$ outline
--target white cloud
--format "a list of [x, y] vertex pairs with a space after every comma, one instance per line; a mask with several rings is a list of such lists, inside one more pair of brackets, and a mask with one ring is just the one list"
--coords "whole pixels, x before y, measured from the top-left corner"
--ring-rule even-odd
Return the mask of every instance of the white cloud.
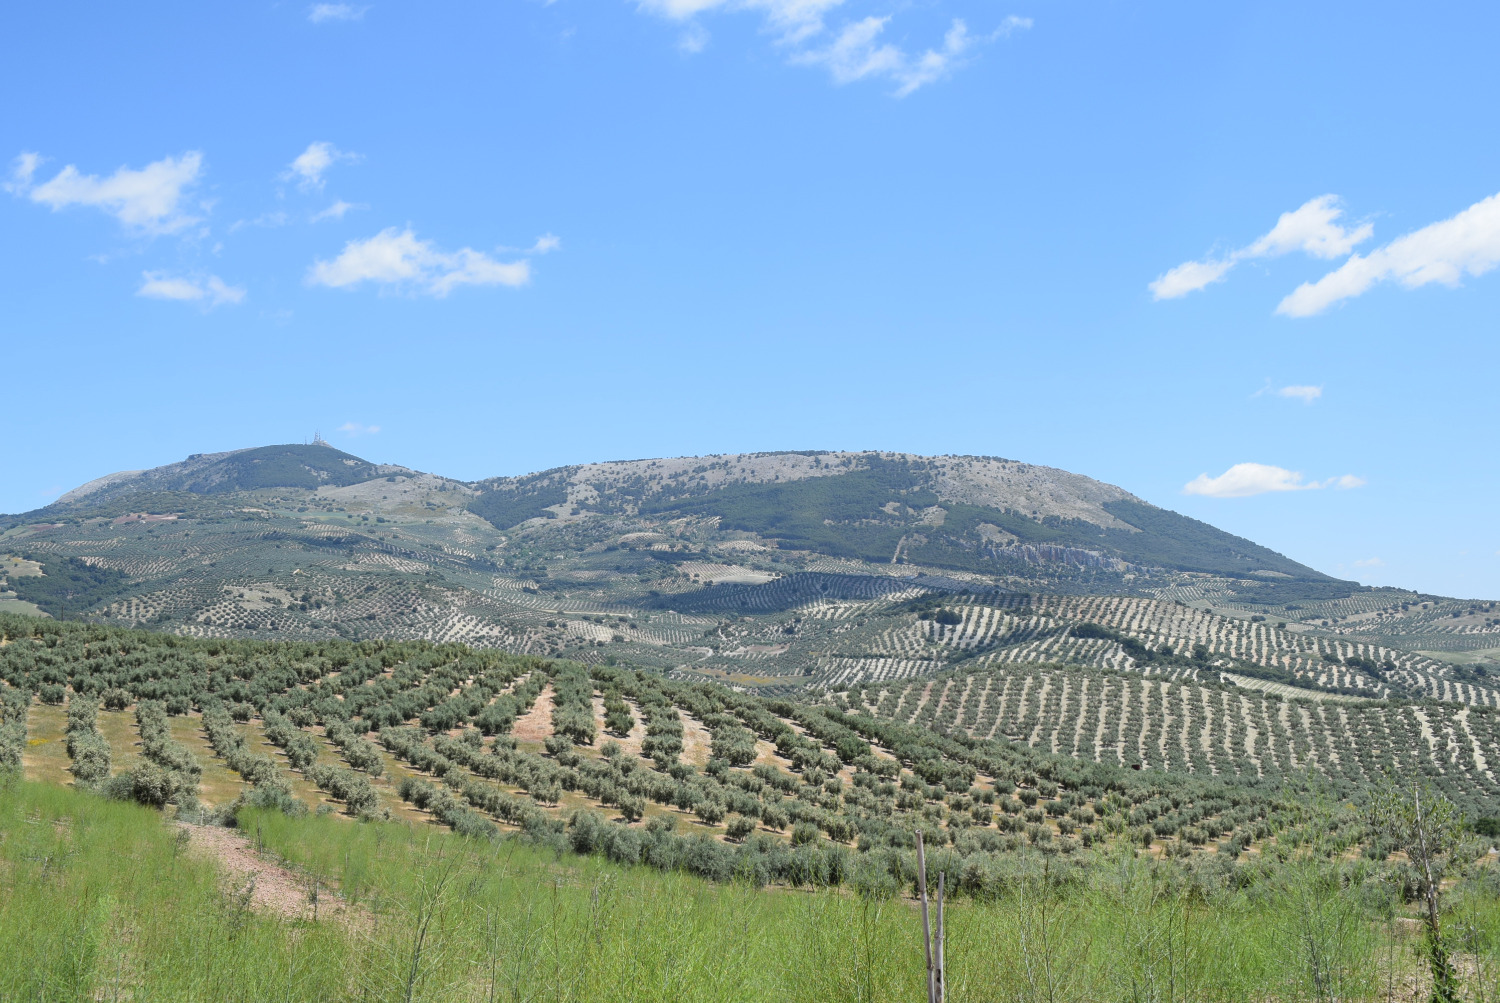
[[315, 214], [311, 218], [311, 222], [317, 222], [328, 219], [341, 219], [348, 211], [369, 208], [361, 204], [354, 204], [341, 200], [337, 200], [331, 205]]
[[1342, 257], [1373, 234], [1373, 224], [1365, 223], [1348, 229], [1338, 223], [1344, 212], [1336, 195], [1323, 195], [1310, 200], [1295, 210], [1282, 214], [1271, 230], [1248, 245], [1219, 258], [1186, 262], [1169, 270], [1148, 286], [1155, 300], [1176, 299], [1221, 280], [1241, 260], [1275, 257], [1298, 251], [1323, 259]]
[[127, 227], [151, 234], [163, 234], [177, 232], [197, 222], [199, 218], [186, 213], [181, 206], [187, 191], [196, 183], [202, 170], [202, 153], [191, 151], [177, 158], [167, 157], [136, 170], [123, 166], [107, 177], [82, 174], [74, 165], [67, 165], [49, 181], [33, 186], [32, 177], [41, 160], [35, 153], [18, 156], [9, 190], [55, 210], [73, 206], [95, 207], [112, 215]]
[[1373, 557], [1352, 562], [1356, 568], [1372, 568], [1384, 566], [1385, 562], [1380, 557]]
[[1205, 472], [1184, 486], [1185, 493], [1210, 497], [1225, 498], [1246, 497], [1270, 492], [1304, 490], [1313, 486], [1304, 483], [1302, 474], [1274, 466], [1255, 463], [1240, 463], [1229, 468], [1225, 473], [1211, 479]]
[[419, 240], [409, 228], [399, 231], [392, 226], [365, 240], [348, 241], [339, 255], [331, 261], [317, 260], [310, 269], [306, 280], [311, 284], [344, 289], [367, 282], [394, 287], [411, 289], [442, 297], [461, 285], [502, 285], [514, 287], [525, 285], [530, 279], [530, 267], [527, 261], [501, 262], [468, 247], [450, 253], [439, 250], [431, 242]]
[[337, 429], [352, 437], [357, 437], [363, 435], [378, 434], [381, 430], [379, 425], [371, 425], [367, 426], [356, 422], [347, 422]]
[[369, 8], [356, 6], [344, 3], [318, 3], [309, 8], [308, 15], [308, 20], [314, 24], [334, 21], [352, 21], [362, 19]]
[[1222, 259], [1218, 260], [1190, 261], [1171, 269], [1148, 285], [1155, 300], [1178, 298], [1222, 279], [1234, 265], [1233, 260]]
[[290, 216], [284, 211], [278, 211], [266, 213], [252, 219], [243, 219], [237, 220], [229, 226], [228, 231], [232, 234], [245, 227], [250, 226], [268, 228], [276, 228], [287, 225], [290, 221]]
[[746, 11], [762, 14], [767, 32], [775, 35], [777, 44], [792, 50], [788, 58], [793, 64], [825, 67], [837, 85], [865, 79], [889, 79], [897, 85], [893, 95], [903, 97], [923, 86], [946, 77], [963, 64], [962, 56], [977, 46], [1033, 26], [1029, 18], [1007, 16], [996, 30], [980, 37], [969, 34], [965, 21], [954, 19], [945, 35], [942, 45], [913, 56], [894, 45], [879, 40], [891, 17], [868, 17], [847, 23], [820, 46], [812, 43], [826, 32], [825, 15], [842, 4], [844, 0], [639, 0], [639, 10], [688, 24], [679, 40], [679, 49], [698, 54], [707, 46], [708, 34], [693, 18], [713, 12]]
[[1242, 251], [1240, 256], [1246, 258], [1273, 257], [1299, 250], [1322, 260], [1345, 256], [1357, 245], [1373, 235], [1373, 224], [1365, 223], [1347, 230], [1336, 222], [1344, 214], [1336, 195], [1323, 195], [1309, 201], [1294, 211], [1282, 214], [1271, 231], [1254, 242]]
[[893, 96], [904, 97], [921, 87], [946, 77], [963, 63], [962, 57], [976, 46], [1031, 26], [1030, 19], [1009, 17], [996, 32], [978, 38], [970, 34], [964, 21], [956, 18], [945, 35], [942, 48], [927, 50], [915, 58], [889, 43], [880, 44], [879, 39], [889, 21], [890, 17], [868, 17], [848, 25], [825, 48], [804, 50], [791, 58], [795, 64], [824, 66], [837, 85], [869, 78], [888, 78], [897, 85]]
[[1288, 398], [1300, 399], [1306, 404], [1311, 404], [1322, 396], [1323, 390], [1321, 386], [1301, 385], [1290, 385], [1275, 390], [1276, 395]]
[[679, 50], [687, 54], [694, 55], [702, 52], [707, 47], [710, 37], [708, 31], [695, 22], [687, 25], [679, 37], [678, 44]]
[[764, 16], [767, 28], [777, 34], [782, 43], [795, 44], [824, 30], [823, 14], [841, 4], [844, 0], [643, 0], [638, 6], [641, 10], [674, 20], [685, 21], [703, 13], [719, 10], [739, 10], [755, 12]]
[[289, 164], [287, 169], [279, 176], [283, 180], [295, 180], [301, 190], [308, 191], [323, 188], [325, 173], [337, 162], [358, 162], [359, 155], [338, 150], [332, 143], [319, 141], [313, 142]]
[[225, 304], [238, 304], [244, 300], [247, 291], [242, 287], [230, 286], [216, 276], [194, 277], [174, 276], [158, 271], [147, 271], [142, 274], [142, 284], [135, 294], [147, 298], [200, 303], [210, 308]]
[[534, 245], [531, 247], [528, 253], [535, 254], [545, 254], [560, 249], [561, 245], [561, 238], [549, 233], [538, 238]]
[[23, 192], [31, 186], [33, 176], [42, 161], [41, 156], [34, 152], [23, 151], [13, 160], [13, 166], [9, 181], [3, 184], [4, 190], [18, 194]]
[[1448, 218], [1402, 236], [1364, 256], [1355, 255], [1338, 268], [1312, 283], [1304, 283], [1279, 303], [1276, 313], [1294, 317], [1310, 317], [1341, 301], [1361, 295], [1379, 282], [1396, 281], [1408, 289], [1435, 283], [1456, 287], [1465, 274], [1477, 277], [1500, 265], [1500, 194], [1489, 197]]
[[1322, 481], [1304, 482], [1303, 474], [1275, 466], [1256, 463], [1238, 463], [1216, 478], [1203, 473], [1184, 486], [1184, 493], [1217, 498], [1232, 498], [1247, 497], [1265, 493], [1320, 489], [1326, 487], [1349, 489], [1363, 486], [1366, 481], [1353, 475], [1345, 475]]

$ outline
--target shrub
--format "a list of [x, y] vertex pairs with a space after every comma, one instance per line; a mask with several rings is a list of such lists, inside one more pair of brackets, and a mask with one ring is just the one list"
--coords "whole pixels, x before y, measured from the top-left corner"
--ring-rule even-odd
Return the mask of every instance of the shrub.
[[742, 815], [737, 815], [728, 822], [727, 834], [730, 839], [741, 841], [754, 833], [756, 826], [755, 821]]

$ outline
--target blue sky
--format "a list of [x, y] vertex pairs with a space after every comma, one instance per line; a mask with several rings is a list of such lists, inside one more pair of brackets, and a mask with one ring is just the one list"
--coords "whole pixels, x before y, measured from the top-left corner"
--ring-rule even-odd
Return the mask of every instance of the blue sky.
[[1469, 597], [1500, 597], [1500, 463], [1495, 418], [1500, 303], [1500, 137], [1493, 5], [1065, 3], [1054, 0], [656, 0], [485, 3], [13, 5], [0, 23], [8, 99], [0, 124], [4, 462], [0, 511], [29, 511], [88, 478], [209, 451], [324, 436], [359, 455], [470, 479], [600, 459], [790, 448], [879, 449], [999, 455], [1086, 473], [1263, 543], [1333, 574]]

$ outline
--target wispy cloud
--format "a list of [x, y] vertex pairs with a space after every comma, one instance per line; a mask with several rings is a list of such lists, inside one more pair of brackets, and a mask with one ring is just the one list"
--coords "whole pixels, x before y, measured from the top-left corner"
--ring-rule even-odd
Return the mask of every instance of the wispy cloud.
[[228, 230], [231, 234], [246, 227], [277, 228], [287, 225], [291, 219], [288, 213], [280, 210], [266, 213], [254, 218], [237, 220], [229, 226]]
[[1432, 224], [1398, 238], [1364, 256], [1355, 255], [1316, 282], [1304, 283], [1279, 303], [1277, 313], [1292, 317], [1306, 317], [1318, 314], [1337, 303], [1360, 295], [1381, 282], [1396, 281], [1409, 290], [1436, 282], [1454, 288], [1466, 274], [1477, 277], [1500, 265], [1500, 193], [1481, 201], [1447, 219]]
[[295, 158], [279, 176], [283, 181], [295, 181], [302, 191], [320, 190], [323, 186], [326, 172], [335, 164], [341, 162], [356, 162], [361, 158], [358, 154], [342, 151], [329, 142], [311, 142], [304, 151]]
[[1186, 262], [1169, 270], [1147, 286], [1156, 300], [1179, 298], [1223, 279], [1236, 264], [1243, 260], [1276, 257], [1298, 250], [1324, 260], [1346, 255], [1357, 245], [1373, 235], [1373, 225], [1367, 222], [1348, 229], [1339, 223], [1344, 211], [1338, 197], [1330, 194], [1311, 199], [1295, 210], [1282, 214], [1271, 230], [1246, 246], [1221, 256]]
[[549, 233], [538, 238], [534, 245], [530, 248], [528, 253], [539, 255], [548, 253], [557, 250], [561, 248], [561, 239], [553, 234]]
[[365, 205], [350, 203], [342, 200], [338, 200], [326, 208], [314, 214], [311, 218], [311, 222], [318, 222], [330, 219], [341, 219], [349, 211], [369, 208]]
[[914, 54], [882, 39], [891, 16], [871, 16], [849, 21], [832, 31], [824, 19], [845, 0], [640, 0], [639, 10], [686, 24], [678, 44], [684, 52], [699, 53], [707, 46], [708, 33], [695, 18], [709, 13], [739, 11], [758, 13], [763, 17], [766, 30], [786, 52], [790, 64], [823, 67], [836, 84], [882, 79], [895, 83], [894, 96], [904, 97], [922, 87], [951, 75], [976, 47], [1033, 26], [1030, 18], [1007, 16], [995, 30], [979, 35], [971, 34], [965, 21], [953, 19], [940, 45]]
[[842, 4], [844, 0], [642, 0], [638, 7], [643, 11], [679, 21], [686, 21], [700, 14], [715, 11], [750, 11], [763, 15], [768, 29], [784, 44], [794, 44], [824, 30], [823, 14]]
[[356, 6], [344, 3], [319, 3], [310, 7], [308, 11], [308, 20], [315, 24], [332, 22], [361, 20], [370, 7], [364, 6]]
[[1322, 396], [1323, 390], [1322, 386], [1302, 385], [1291, 385], [1279, 388], [1275, 391], [1276, 395], [1287, 398], [1299, 399], [1305, 404], [1311, 404]]
[[705, 50], [710, 40], [710, 34], [702, 25], [696, 22], [690, 22], [684, 28], [678, 39], [678, 48], [681, 52], [691, 55], [699, 54]]
[[246, 298], [246, 290], [240, 286], [230, 286], [216, 275], [196, 276], [175, 276], [159, 271], [148, 271], [142, 273], [142, 284], [135, 295], [148, 298], [174, 301], [198, 303], [210, 309], [224, 304], [238, 304]]
[[1327, 487], [1342, 489], [1351, 489], [1363, 486], [1366, 481], [1356, 476], [1347, 474], [1322, 481], [1305, 481], [1301, 473], [1276, 466], [1256, 463], [1238, 463], [1217, 477], [1201, 474], [1184, 486], [1183, 491], [1188, 494], [1218, 498], [1241, 498], [1267, 493], [1321, 489]]
[[890, 17], [868, 17], [845, 27], [829, 45], [820, 49], [809, 49], [794, 56], [792, 61], [799, 64], [823, 66], [838, 85], [870, 78], [884, 78], [896, 83], [895, 96], [904, 98], [921, 87], [944, 78], [960, 66], [965, 55], [978, 45], [1032, 24], [1028, 19], [1010, 18], [1000, 30], [987, 36], [977, 37], [970, 34], [964, 21], [956, 18], [946, 33], [941, 48], [926, 50], [915, 58], [893, 45], [879, 41]]
[[122, 166], [109, 176], [86, 175], [70, 164], [49, 180], [39, 184], [32, 184], [41, 159], [36, 153], [23, 153], [16, 160], [7, 189], [19, 196], [56, 210], [77, 206], [97, 208], [113, 216], [129, 229], [153, 235], [176, 233], [200, 220], [182, 207], [188, 192], [200, 177], [204, 165], [201, 152], [191, 151], [179, 157], [166, 157], [138, 170]]
[[1323, 389], [1322, 385], [1289, 385], [1276, 388], [1268, 377], [1265, 386], [1250, 396], [1254, 398], [1269, 395], [1301, 400], [1305, 404], [1311, 404], [1322, 397]]
[[349, 241], [338, 256], [329, 261], [317, 260], [309, 270], [307, 280], [311, 284], [339, 288], [349, 288], [368, 282], [391, 288], [405, 289], [442, 297], [461, 285], [501, 285], [519, 288], [530, 280], [530, 264], [526, 261], [500, 262], [483, 253], [466, 247], [454, 252], [444, 252], [430, 242], [417, 238], [410, 228], [403, 230], [391, 227], [365, 240]]
[[6, 191], [19, 194], [23, 192], [31, 186], [33, 177], [43, 158], [35, 152], [24, 151], [13, 159], [12, 170], [7, 181], [2, 186]]
[[1380, 557], [1371, 557], [1360, 560], [1353, 561], [1354, 568], [1374, 568], [1384, 566], [1385, 562]]
[[377, 425], [366, 425], [356, 422], [347, 422], [339, 427], [338, 431], [342, 432], [351, 437], [376, 434], [381, 431], [381, 427]]

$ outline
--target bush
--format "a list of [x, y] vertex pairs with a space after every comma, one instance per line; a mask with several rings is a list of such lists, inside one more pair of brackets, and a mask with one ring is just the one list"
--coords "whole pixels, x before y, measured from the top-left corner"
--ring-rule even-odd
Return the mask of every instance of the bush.
[[745, 816], [737, 815], [729, 821], [727, 828], [727, 834], [729, 838], [738, 841], [742, 841], [754, 833], [756, 824], [754, 820]]

